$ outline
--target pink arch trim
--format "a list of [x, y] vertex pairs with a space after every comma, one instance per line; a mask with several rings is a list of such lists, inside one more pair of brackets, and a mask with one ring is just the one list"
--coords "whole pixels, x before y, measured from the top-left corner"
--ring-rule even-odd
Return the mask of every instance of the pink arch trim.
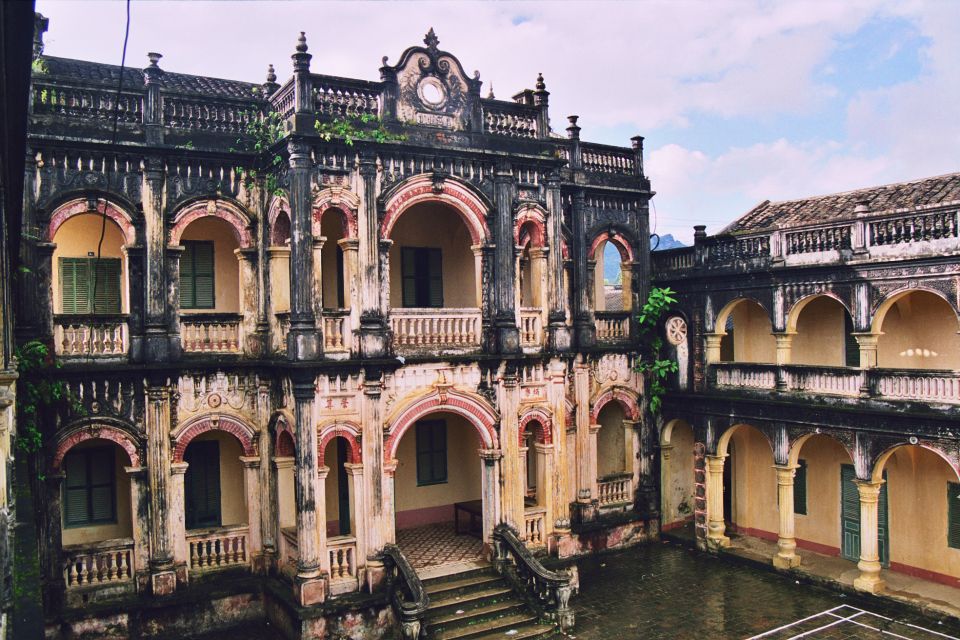
[[322, 466], [324, 458], [326, 446], [336, 437], [342, 437], [347, 441], [349, 446], [347, 462], [354, 464], [362, 463], [362, 457], [361, 446], [359, 436], [360, 431], [358, 426], [348, 423], [337, 423], [325, 428], [321, 432], [318, 447], [318, 465]]
[[65, 437], [58, 443], [52, 465], [53, 471], [59, 471], [64, 457], [75, 445], [88, 440], [99, 439], [111, 441], [118, 445], [127, 453], [131, 466], [136, 467], [140, 466], [140, 457], [137, 446], [131, 436], [118, 428], [102, 425], [94, 425], [80, 429]]
[[534, 247], [542, 247], [545, 243], [546, 234], [544, 213], [540, 208], [533, 205], [525, 205], [519, 210], [514, 229], [514, 238], [516, 246], [521, 244], [521, 239], [525, 233], [529, 235], [530, 241]]
[[638, 420], [640, 415], [639, 405], [635, 397], [623, 389], [619, 388], [613, 388], [604, 392], [596, 399], [591, 415], [591, 419], [595, 424], [601, 410], [607, 403], [614, 401], [618, 402], [623, 408], [630, 420]]
[[193, 439], [202, 434], [211, 431], [221, 431], [233, 435], [240, 443], [246, 456], [257, 456], [257, 451], [254, 441], [254, 434], [251, 429], [239, 421], [229, 416], [206, 416], [195, 422], [181, 432], [176, 438], [173, 457], [173, 462], [183, 462], [184, 455], [187, 447]]
[[136, 232], [129, 214], [111, 202], [100, 197], [96, 202], [97, 210], [90, 211], [89, 202], [86, 198], [79, 198], [68, 202], [57, 208], [51, 216], [47, 233], [47, 240], [51, 242], [55, 241], [55, 236], [60, 227], [70, 218], [77, 215], [86, 214], [102, 215], [105, 202], [106, 216], [119, 226], [124, 237], [126, 244], [133, 245], [136, 241]]
[[208, 201], [197, 202], [180, 211], [174, 218], [174, 225], [170, 232], [170, 244], [179, 245], [183, 232], [192, 222], [205, 217], [215, 217], [226, 221], [231, 227], [241, 248], [248, 248], [253, 246], [253, 239], [249, 229], [249, 217], [232, 204], [217, 200], [215, 208], [212, 212], [208, 209]]
[[380, 228], [381, 239], [389, 239], [394, 226], [402, 213], [416, 204], [423, 202], [439, 202], [450, 206], [460, 215], [471, 235], [471, 240], [474, 245], [486, 243], [491, 236], [486, 223], [486, 207], [480, 199], [465, 187], [450, 179], [446, 180], [438, 194], [431, 176], [423, 175], [411, 179], [406, 185], [391, 197], [386, 204], [386, 214]]
[[634, 260], [632, 249], [621, 234], [611, 235], [607, 230], [597, 235], [591, 244], [588, 255], [588, 259], [593, 260], [597, 249], [603, 242], [608, 241], [614, 244], [618, 249], [622, 261], [631, 262]]
[[488, 449], [499, 449], [499, 443], [495, 427], [496, 416], [492, 409], [483, 402], [468, 395], [451, 390], [442, 394], [437, 392], [416, 401], [400, 413], [393, 422], [384, 447], [384, 460], [388, 462], [396, 457], [396, 450], [403, 435], [417, 420], [429, 414], [439, 412], [449, 412], [465, 417], [477, 431], [484, 447]]
[[519, 437], [520, 445], [523, 446], [525, 439], [527, 426], [533, 422], [535, 436], [540, 444], [549, 445], [553, 443], [552, 430], [552, 417], [541, 409], [536, 408], [528, 411], [522, 415], [519, 424]]
[[890, 458], [899, 449], [909, 447], [915, 447], [926, 450], [936, 455], [944, 461], [951, 469], [960, 482], [960, 465], [949, 457], [949, 455], [934, 443], [929, 441], [921, 440], [916, 444], [906, 442], [901, 442], [887, 448], [879, 455], [874, 460], [870, 476], [873, 481], [878, 481], [882, 479], [882, 475]]

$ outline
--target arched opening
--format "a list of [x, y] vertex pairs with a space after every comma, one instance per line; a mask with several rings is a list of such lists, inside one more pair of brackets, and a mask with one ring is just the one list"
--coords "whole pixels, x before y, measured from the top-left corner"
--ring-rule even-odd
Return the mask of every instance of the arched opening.
[[321, 220], [321, 234], [325, 239], [321, 252], [322, 286], [323, 306], [324, 310], [339, 310], [349, 306], [348, 290], [345, 271], [344, 251], [338, 242], [346, 237], [343, 222], [343, 212], [335, 208], [329, 208], [323, 214]]
[[791, 353], [792, 364], [823, 366], [840, 366], [857, 367], [860, 363], [859, 347], [854, 334], [853, 322], [849, 313], [841, 303], [830, 296], [820, 295], [801, 303], [803, 305], [792, 320], [795, 326], [790, 328], [796, 332], [792, 340]]
[[188, 465], [184, 479], [184, 520], [187, 531], [208, 529], [248, 523], [247, 497], [244, 488], [243, 466], [240, 459], [244, 452], [241, 443], [232, 435], [223, 431], [211, 430], [200, 434], [187, 445], [183, 459]]
[[276, 507], [279, 554], [279, 562], [282, 567], [294, 567], [298, 556], [297, 547], [295, 480], [295, 447], [293, 438], [290, 432], [284, 429], [278, 432], [272, 461], [275, 473], [276, 491]]
[[453, 207], [442, 202], [429, 201], [416, 204], [405, 210], [393, 226], [390, 237], [393, 241], [389, 254], [390, 270], [390, 306], [395, 309], [418, 308], [477, 308], [481, 305], [476, 276], [476, 262], [473, 250], [470, 230]]
[[226, 221], [214, 216], [205, 216], [192, 221], [184, 229], [179, 242], [185, 249], [180, 259], [180, 309], [182, 315], [202, 313], [237, 314], [241, 312], [238, 259], [236, 251], [239, 247], [235, 229]]
[[327, 443], [323, 453], [322, 466], [327, 469], [324, 485], [326, 509], [326, 531], [328, 537], [347, 536], [356, 535], [355, 519], [357, 514], [353, 513], [351, 507], [355, 488], [347, 466], [351, 462], [350, 443], [345, 437], [337, 436]]
[[[777, 539], [779, 513], [778, 508], [777, 482], [773, 456], [769, 441], [758, 429], [750, 425], [743, 424], [732, 427], [721, 441], [721, 446], [726, 446], [723, 477], [724, 508], [727, 530], [771, 540]], [[723, 452], [718, 446], [718, 454], [722, 456]]]
[[[52, 239], [56, 246], [52, 258], [51, 273], [54, 319], [56, 329], [55, 344], [57, 354], [67, 356], [98, 356], [126, 353], [126, 320], [120, 316], [128, 311], [128, 267], [124, 248], [126, 241], [123, 231], [115, 221], [95, 213], [81, 213], [65, 220], [56, 230]], [[103, 243], [99, 242], [103, 230]]]
[[772, 325], [768, 313], [755, 301], [748, 299], [740, 299], [731, 304], [717, 319], [715, 333], [722, 334], [720, 345], [720, 362], [771, 363], [776, 362], [776, 341], [772, 334]]
[[291, 233], [291, 224], [288, 212], [284, 209], [281, 209], [274, 220], [271, 232], [271, 246], [285, 246], [289, 244]]
[[131, 465], [130, 457], [124, 449], [111, 440], [96, 438], [82, 441], [69, 449], [63, 457], [60, 468], [63, 474], [61, 501], [62, 507], [62, 544], [67, 552], [72, 547], [78, 547], [108, 540], [131, 539], [133, 535], [133, 527], [131, 501], [131, 478], [124, 468]]
[[525, 464], [524, 483], [524, 500], [525, 506], [538, 506], [538, 471], [536, 446], [536, 437], [534, 433], [528, 431], [525, 432], [522, 447], [522, 453]]
[[696, 498], [695, 469], [695, 437], [692, 427], [683, 420], [674, 420], [666, 426], [661, 444], [662, 502], [662, 530], [669, 530], [693, 524]]
[[595, 262], [594, 271], [594, 307], [596, 311], [629, 311], [632, 306], [632, 299], [629, 272], [625, 267], [628, 259], [622, 246], [610, 240], [603, 240], [596, 246], [593, 256]]
[[904, 293], [882, 304], [874, 321], [874, 331], [880, 333], [877, 345], [878, 366], [886, 368], [913, 369], [960, 369], [960, 339], [957, 316], [949, 304], [942, 297], [927, 291], [917, 290]]
[[394, 479], [394, 505], [397, 542], [415, 568], [472, 560], [476, 559], [482, 552], [485, 520], [482, 480], [484, 462], [476, 452], [484, 446], [478, 439], [476, 428], [464, 417], [450, 412], [438, 411], [423, 416], [407, 429], [397, 444], [395, 459], [397, 463]]
[[957, 472], [940, 454], [919, 445], [902, 445], [880, 456], [873, 473], [873, 479], [885, 479], [884, 487], [886, 491], [889, 514], [885, 514], [881, 498], [879, 525], [881, 562], [884, 558], [884, 523], [889, 528], [886, 533], [887, 557], [890, 569], [960, 588], [960, 479]]
[[[844, 545], [851, 546], [856, 527], [844, 524], [844, 516], [850, 516], [851, 506], [859, 519], [859, 504], [855, 488], [852, 502], [849, 487], [845, 493], [843, 483], [846, 468], [852, 466], [852, 459], [844, 446], [830, 435], [814, 434], [797, 441], [790, 453], [790, 464], [796, 466], [793, 481], [794, 502], [793, 507], [797, 547], [828, 555], [840, 556]], [[859, 550], [859, 541], [855, 542]]]
[[630, 423], [625, 422], [626, 416], [624, 408], [618, 400], [611, 400], [603, 405], [597, 415], [596, 455], [597, 493], [600, 507], [620, 508], [632, 503], [633, 497], [632, 487], [633, 471], [633, 435]]

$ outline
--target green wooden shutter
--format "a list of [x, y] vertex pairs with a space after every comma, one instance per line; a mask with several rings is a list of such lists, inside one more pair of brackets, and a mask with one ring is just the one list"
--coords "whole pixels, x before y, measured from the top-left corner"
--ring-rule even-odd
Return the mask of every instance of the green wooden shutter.
[[948, 483], [947, 493], [948, 507], [948, 546], [951, 548], [960, 549], [960, 484], [956, 483]]
[[845, 332], [845, 340], [844, 344], [845, 352], [845, 365], [849, 367], [860, 367], [860, 357], [859, 344], [853, 334], [854, 329], [851, 317], [846, 313], [844, 314]]
[[[102, 258], [98, 260], [94, 258], [90, 260], [92, 266], [90, 270], [91, 275], [90, 290], [91, 296], [95, 296], [92, 306], [95, 313], [108, 314], [121, 312], [121, 306], [120, 285], [121, 266], [120, 260], [115, 258]], [[95, 281], [92, 277], [95, 273]]]
[[90, 294], [90, 262], [88, 258], [60, 258], [60, 275], [62, 310], [63, 314], [90, 314], [89, 298]]
[[78, 453], [71, 453], [64, 457], [65, 481], [64, 510], [66, 526], [77, 526], [85, 524], [89, 521], [90, 517], [87, 495], [87, 470], [86, 457]]
[[88, 456], [90, 488], [90, 521], [97, 523], [115, 522], [114, 450], [108, 448], [103, 449], [91, 450]]
[[446, 482], [448, 477], [447, 464], [447, 455], [446, 426], [445, 422], [440, 421], [433, 424], [433, 428], [432, 441], [433, 445], [432, 456], [432, 462], [433, 478], [434, 482]]
[[859, 492], [854, 481], [856, 477], [855, 470], [852, 465], [841, 465], [841, 526], [842, 530], [841, 547], [842, 558], [858, 562], [860, 555], [860, 509]]
[[807, 465], [805, 460], [799, 460], [794, 479], [794, 514], [807, 515]]
[[193, 266], [194, 258], [194, 244], [189, 242], [183, 241], [184, 251], [181, 257], [180, 266], [180, 307], [186, 309], [195, 308], [196, 304], [194, 281], [194, 270]]
[[417, 283], [416, 272], [417, 252], [415, 248], [403, 247], [401, 251], [402, 306], [408, 308], [417, 306]]
[[442, 258], [441, 250], [438, 247], [424, 250], [427, 255], [426, 276], [429, 295], [427, 306], [435, 308], [443, 308]]
[[417, 475], [418, 485], [424, 485], [442, 483], [447, 481], [446, 423], [442, 421], [424, 421], [416, 423]]
[[219, 445], [217, 441], [201, 441], [191, 443], [186, 451], [185, 460], [188, 464], [185, 480], [186, 514], [186, 527], [190, 529], [208, 527], [216, 527], [221, 525]]
[[181, 308], [188, 309], [211, 309], [215, 307], [214, 258], [214, 246], [212, 242], [204, 241], [182, 241], [185, 250], [181, 259], [180, 278], [180, 294]]

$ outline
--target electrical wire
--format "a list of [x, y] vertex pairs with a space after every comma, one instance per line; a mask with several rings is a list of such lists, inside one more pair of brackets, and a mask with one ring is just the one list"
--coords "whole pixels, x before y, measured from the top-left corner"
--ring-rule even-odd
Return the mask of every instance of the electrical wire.
[[[113, 108], [111, 143], [111, 147], [115, 147], [117, 142], [119, 111], [119, 105], [122, 92], [130, 25], [130, 0], [125, 1], [126, 16], [124, 36], [118, 82]], [[108, 216], [107, 211], [108, 202], [105, 197], [102, 212], [98, 211], [102, 217], [100, 234], [97, 247], [93, 273], [93, 282], [91, 302], [91, 312], [96, 314], [96, 305], [102, 246], [104, 241]], [[113, 163], [106, 161], [104, 171], [106, 186], [109, 193], [110, 171]]]

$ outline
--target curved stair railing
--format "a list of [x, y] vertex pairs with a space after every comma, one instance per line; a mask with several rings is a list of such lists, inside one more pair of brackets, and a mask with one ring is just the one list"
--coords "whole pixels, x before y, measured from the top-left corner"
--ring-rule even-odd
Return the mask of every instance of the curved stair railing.
[[570, 629], [574, 626], [575, 616], [573, 611], [569, 606], [569, 600], [574, 587], [572, 574], [566, 570], [554, 572], [546, 569], [532, 554], [526, 546], [519, 538], [516, 531], [507, 524], [500, 524], [495, 527], [492, 535], [494, 547], [493, 565], [495, 570], [511, 582], [515, 590], [523, 596], [540, 617], [559, 625], [562, 630]]
[[425, 631], [424, 619], [429, 606], [429, 598], [418, 575], [397, 545], [388, 543], [383, 549], [381, 554], [387, 578], [387, 587], [391, 593], [391, 604], [400, 623], [404, 640], [418, 640]]

